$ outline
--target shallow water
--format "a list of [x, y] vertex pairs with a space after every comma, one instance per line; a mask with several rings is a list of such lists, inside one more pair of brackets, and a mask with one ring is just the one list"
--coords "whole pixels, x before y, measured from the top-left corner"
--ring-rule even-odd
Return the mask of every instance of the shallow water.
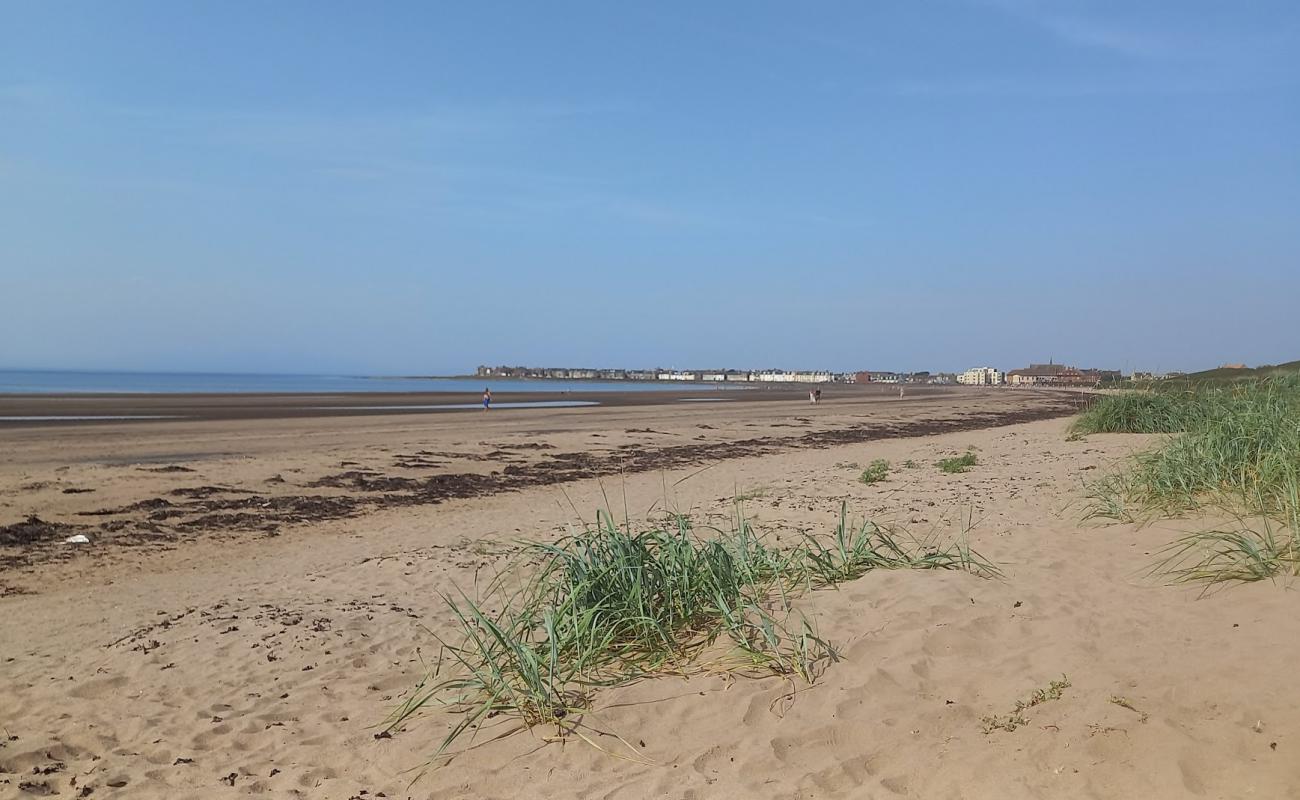
[[0, 416], [0, 422], [58, 421], [97, 421], [181, 419], [185, 417], [177, 415], [37, 415], [33, 416]]
[[98, 372], [86, 371], [0, 370], [0, 393], [350, 393], [451, 392], [481, 393], [486, 387], [498, 392], [562, 393], [567, 392], [688, 391], [712, 392], [745, 388], [708, 383], [609, 381], [452, 378], [406, 378], [398, 377], [262, 374]]
[[[303, 407], [312, 410], [346, 411], [351, 410], [453, 410], [482, 408], [482, 403], [460, 403], [456, 404], [387, 405], [345, 406], [315, 406]], [[591, 406], [599, 405], [597, 401], [557, 400], [555, 401], [530, 401], [504, 402], [494, 401], [491, 405], [491, 409], [506, 408], [553, 408]]]

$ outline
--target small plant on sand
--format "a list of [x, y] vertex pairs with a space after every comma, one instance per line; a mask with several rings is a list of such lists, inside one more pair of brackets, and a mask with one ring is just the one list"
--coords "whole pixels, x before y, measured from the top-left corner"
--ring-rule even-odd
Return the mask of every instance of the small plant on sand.
[[886, 479], [890, 471], [890, 465], [889, 461], [882, 459], [875, 459], [870, 464], [867, 469], [864, 470], [859, 477], [860, 482], [868, 485], [877, 483]]
[[1127, 698], [1120, 696], [1112, 696], [1109, 701], [1113, 704], [1138, 714], [1140, 723], [1146, 723], [1150, 716], [1145, 712], [1141, 711], [1132, 704]]
[[838, 528], [829, 536], [804, 535], [793, 547], [774, 547], [740, 518], [730, 531], [696, 528], [687, 517], [675, 517], [673, 524], [639, 531], [615, 523], [608, 515], [554, 543], [527, 543], [516, 563], [497, 578], [479, 600], [463, 595], [445, 598], [461, 635], [444, 641], [438, 663], [391, 716], [385, 730], [392, 732], [428, 705], [442, 705], [462, 715], [431, 756], [436, 761], [458, 740], [494, 718], [513, 718], [519, 727], [554, 726], [556, 736], [573, 735], [595, 745], [585, 721], [597, 691], [658, 675], [705, 671], [744, 675], [783, 675], [811, 683], [837, 653], [790, 604], [800, 593], [852, 580], [874, 569], [957, 569], [996, 574], [996, 569], [964, 546], [912, 540], [868, 522], [852, 525], [843, 507]]
[[961, 455], [940, 460], [937, 465], [942, 472], [951, 474], [962, 473], [966, 472], [977, 463], [977, 457], [975, 453], [969, 451]]
[[1063, 675], [1061, 681], [1051, 681], [1047, 687], [1037, 689], [1031, 696], [1029, 701], [1022, 706], [1018, 705], [1018, 709], [1032, 707], [1051, 700], [1058, 700], [1063, 694], [1063, 690], [1072, 686], [1066, 675]]
[[997, 730], [1012, 732], [1019, 727], [1029, 724], [1029, 719], [1017, 710], [1005, 715], [991, 715], [981, 718], [981, 729], [985, 736]]
[[1028, 709], [1046, 702], [1061, 699], [1064, 690], [1072, 685], [1067, 676], [1063, 675], [1060, 681], [1051, 681], [1048, 686], [1035, 690], [1028, 700], [1017, 700], [1012, 711], [1005, 715], [989, 715], [981, 719], [982, 732], [987, 735], [996, 730], [1011, 732], [1022, 726], [1027, 725], [1029, 721], [1023, 712]]
[[919, 466], [917, 462], [912, 459], [908, 459], [903, 462], [902, 467], [909, 469], [913, 469]]

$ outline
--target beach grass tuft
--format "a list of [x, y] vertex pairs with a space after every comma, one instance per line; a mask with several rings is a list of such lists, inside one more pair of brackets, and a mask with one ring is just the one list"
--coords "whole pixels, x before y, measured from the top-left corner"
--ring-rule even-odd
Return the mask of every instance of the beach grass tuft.
[[917, 540], [868, 522], [853, 523], [842, 506], [838, 527], [831, 535], [803, 535], [792, 547], [776, 547], [739, 517], [729, 531], [697, 527], [684, 515], [667, 524], [640, 531], [605, 514], [555, 543], [524, 543], [518, 557], [477, 600], [463, 594], [445, 599], [460, 632], [455, 641], [443, 640], [439, 661], [388, 720], [386, 730], [391, 732], [431, 705], [446, 707], [460, 716], [431, 757], [436, 760], [489, 719], [512, 717], [523, 727], [554, 725], [558, 736], [582, 735], [583, 716], [591, 712], [594, 692], [658, 675], [711, 671], [740, 675], [782, 675], [811, 684], [838, 653], [792, 605], [793, 599], [806, 591], [835, 586], [876, 569], [954, 569], [996, 575], [995, 567], [962, 544]]
[[1201, 396], [1192, 391], [1176, 392], [1133, 391], [1102, 396], [1088, 406], [1073, 423], [1071, 430], [1076, 435], [1123, 432], [1132, 433], [1174, 433], [1186, 430], [1192, 418], [1204, 410]]
[[883, 459], [875, 459], [870, 464], [859, 476], [859, 482], [869, 485], [884, 481], [888, 476], [891, 468], [890, 461]]
[[940, 460], [937, 465], [942, 472], [952, 474], [964, 473], [968, 471], [977, 464], [977, 455], [973, 452], [969, 451], [959, 456], [952, 457]]
[[1235, 521], [1228, 526], [1189, 534], [1173, 544], [1156, 569], [1176, 581], [1212, 584], [1300, 574], [1300, 454], [1300, 377], [1292, 376], [1237, 383], [1181, 387], [1174, 390], [1112, 395], [1098, 399], [1075, 423], [1075, 431], [1168, 434], [1158, 445], [1135, 456], [1123, 469], [1089, 484], [1089, 515], [1131, 521], [1146, 516], [1174, 516], [1196, 510], [1210, 510]]

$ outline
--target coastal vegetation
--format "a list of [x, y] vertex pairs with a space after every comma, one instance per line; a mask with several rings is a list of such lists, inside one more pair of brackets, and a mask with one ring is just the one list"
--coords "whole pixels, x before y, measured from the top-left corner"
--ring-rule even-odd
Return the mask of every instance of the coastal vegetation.
[[1072, 686], [1067, 675], [1062, 675], [1061, 679], [1051, 681], [1047, 686], [1035, 690], [1027, 700], [1017, 700], [1011, 712], [1004, 715], [988, 715], [981, 719], [981, 731], [986, 735], [998, 730], [1012, 733], [1018, 728], [1030, 723], [1024, 712], [1028, 709], [1050, 701], [1058, 700], [1064, 695], [1064, 690]]
[[1178, 515], [1197, 510], [1215, 512], [1229, 523], [1179, 538], [1157, 567], [1175, 580], [1214, 584], [1232, 580], [1252, 580], [1300, 574], [1300, 400], [1300, 375], [1283, 375], [1248, 381], [1171, 386], [1147, 392], [1119, 394], [1100, 398], [1075, 421], [1074, 433], [1130, 432], [1168, 435], [1153, 447], [1136, 455], [1125, 469], [1091, 484], [1092, 515], [1128, 520]]
[[887, 478], [891, 468], [890, 461], [883, 459], [875, 459], [870, 464], [867, 469], [863, 470], [859, 477], [860, 482], [868, 485], [880, 482]]
[[1195, 386], [1207, 383], [1224, 382], [1257, 381], [1264, 378], [1293, 376], [1300, 373], [1300, 361], [1293, 361], [1274, 365], [1263, 365], [1255, 367], [1229, 366], [1217, 368], [1165, 379], [1162, 383], [1169, 385]]
[[940, 460], [937, 465], [942, 472], [952, 474], [963, 473], [969, 471], [971, 467], [975, 466], [977, 462], [977, 457], [975, 453], [971, 451], [967, 451], [961, 455]]
[[584, 717], [592, 711], [595, 691], [655, 676], [707, 672], [750, 676], [779, 675], [811, 684], [838, 653], [792, 603], [801, 594], [851, 581], [874, 569], [945, 569], [996, 575], [996, 568], [961, 543], [916, 540], [870, 522], [852, 523], [842, 506], [838, 527], [828, 536], [800, 535], [795, 543], [784, 547], [757, 533], [745, 519], [737, 519], [729, 531], [697, 527], [684, 515], [668, 524], [640, 531], [607, 515], [554, 543], [525, 543], [514, 562], [476, 599], [463, 594], [445, 598], [458, 630], [457, 641], [443, 640], [439, 661], [390, 718], [386, 731], [392, 731], [430, 705], [447, 707], [461, 716], [432, 755], [437, 760], [460, 738], [494, 717], [511, 717], [522, 727], [555, 726], [556, 736], [574, 735], [591, 743]]

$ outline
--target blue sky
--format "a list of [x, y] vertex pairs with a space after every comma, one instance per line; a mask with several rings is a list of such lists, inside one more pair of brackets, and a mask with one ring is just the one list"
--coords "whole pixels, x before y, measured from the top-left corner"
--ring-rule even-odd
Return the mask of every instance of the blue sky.
[[1067, 2], [1016, 0], [657, 3], [8, 2], [0, 2], [0, 367], [407, 373], [454, 372], [485, 363], [621, 366], [960, 369], [982, 363], [1009, 368], [1049, 358], [1089, 366], [1174, 370], [1300, 359], [1300, 4], [1290, 1]]

